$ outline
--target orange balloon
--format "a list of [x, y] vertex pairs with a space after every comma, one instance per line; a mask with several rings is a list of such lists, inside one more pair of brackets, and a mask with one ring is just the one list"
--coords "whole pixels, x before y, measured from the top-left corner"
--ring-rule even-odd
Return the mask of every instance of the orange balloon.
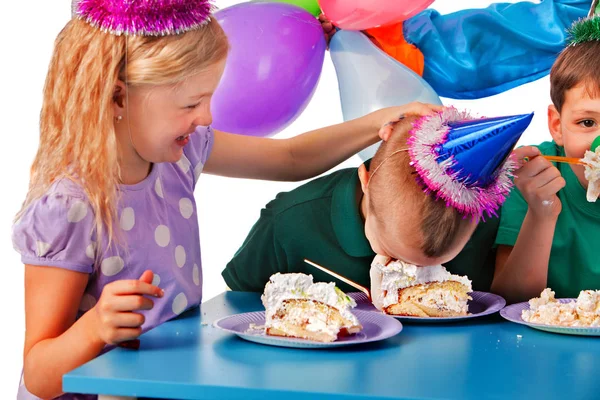
[[364, 33], [370, 38], [373, 43], [390, 56], [403, 64], [422, 77], [424, 66], [424, 57], [421, 51], [415, 46], [406, 42], [403, 36], [403, 22], [394, 24], [365, 30]]

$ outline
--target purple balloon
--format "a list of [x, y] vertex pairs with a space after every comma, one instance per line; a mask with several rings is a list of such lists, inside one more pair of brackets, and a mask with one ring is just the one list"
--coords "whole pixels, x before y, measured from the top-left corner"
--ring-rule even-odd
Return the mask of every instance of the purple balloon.
[[271, 136], [281, 131], [295, 120], [304, 110], [314, 93], [322, 69], [326, 46], [322, 27], [316, 18], [300, 7], [283, 3], [257, 3], [251, 2], [232, 6], [217, 12], [215, 16], [227, 35], [231, 46], [222, 80], [212, 99], [213, 127], [223, 131], [252, 136]]

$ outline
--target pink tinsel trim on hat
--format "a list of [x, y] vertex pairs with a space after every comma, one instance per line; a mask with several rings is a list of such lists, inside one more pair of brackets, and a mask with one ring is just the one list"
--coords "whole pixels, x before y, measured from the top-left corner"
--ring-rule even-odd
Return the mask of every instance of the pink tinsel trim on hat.
[[102, 30], [116, 35], [149, 36], [160, 36], [178, 34], [197, 28], [209, 22], [213, 7], [208, 0], [78, 0], [75, 9], [75, 15], [79, 18]]

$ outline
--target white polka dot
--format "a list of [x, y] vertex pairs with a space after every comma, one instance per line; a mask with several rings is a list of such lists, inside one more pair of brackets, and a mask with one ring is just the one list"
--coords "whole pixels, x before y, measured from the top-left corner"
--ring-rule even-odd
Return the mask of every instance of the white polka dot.
[[192, 216], [194, 209], [192, 201], [188, 198], [181, 198], [179, 202], [179, 209], [182, 216], [186, 219], [188, 219]]
[[199, 286], [200, 284], [200, 273], [199, 268], [197, 264], [194, 264], [193, 269], [193, 281], [195, 285]]
[[94, 259], [96, 254], [97, 243], [95, 242], [93, 242], [89, 244], [86, 249], [86, 254], [88, 258]]
[[185, 250], [183, 246], [177, 246], [175, 250], [175, 256], [176, 262], [178, 267], [181, 268], [184, 266], [186, 259], [186, 254]]
[[160, 225], [156, 228], [155, 233], [155, 240], [157, 244], [161, 247], [165, 247], [169, 244], [170, 240], [170, 231], [168, 227], [164, 225]]
[[76, 201], [71, 207], [68, 212], [67, 218], [69, 222], [74, 223], [79, 222], [84, 219], [87, 214], [88, 210], [87, 204], [81, 201]]
[[123, 209], [121, 215], [120, 220], [120, 224], [121, 228], [125, 231], [129, 231], [134, 227], [135, 223], [135, 214], [133, 208], [129, 207]]
[[164, 195], [160, 179], [158, 178], [157, 177], [155, 184], [155, 190], [158, 196], [162, 198], [164, 198]]
[[158, 274], [154, 274], [152, 282], [152, 285], [157, 286], [160, 284], [161, 279], [159, 275]]
[[106, 276], [113, 276], [121, 272], [124, 266], [124, 260], [118, 256], [115, 256], [104, 259], [101, 264], [101, 269], [102, 273]]
[[181, 169], [184, 173], [188, 173], [190, 169], [191, 165], [190, 161], [189, 161], [185, 155], [183, 155], [177, 163], [177, 164]]
[[82, 311], [87, 311], [94, 307], [96, 303], [96, 299], [91, 295], [87, 293], [83, 295], [79, 308]]
[[203, 170], [204, 164], [200, 162], [196, 165], [194, 171], [195, 180], [197, 183]]
[[186, 308], [188, 304], [187, 298], [186, 297], [184, 293], [179, 293], [174, 299], [172, 304], [172, 308], [173, 312], [177, 315], [181, 314]]
[[38, 257], [44, 257], [48, 252], [50, 248], [50, 244], [38, 240], [36, 244], [37, 246], [36, 252]]

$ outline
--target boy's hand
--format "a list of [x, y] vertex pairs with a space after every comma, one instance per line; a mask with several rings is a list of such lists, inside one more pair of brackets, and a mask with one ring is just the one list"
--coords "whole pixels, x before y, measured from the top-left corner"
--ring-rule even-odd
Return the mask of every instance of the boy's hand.
[[526, 146], [515, 150], [513, 153], [521, 166], [515, 173], [515, 184], [522, 194], [528, 204], [529, 210], [534, 217], [542, 219], [556, 219], [561, 211], [562, 205], [556, 193], [564, 187], [566, 183], [559, 171], [551, 162], [540, 156], [540, 151], [536, 147], [530, 146]]
[[329, 48], [329, 43], [333, 35], [335, 34], [336, 30], [335, 28], [328, 18], [322, 13], [323, 14], [320, 14], [318, 18], [320, 22], [324, 32], [325, 38], [327, 44], [327, 48]]
[[153, 308], [154, 302], [145, 296], [162, 297], [164, 294], [163, 290], [151, 284], [153, 276], [152, 271], [145, 271], [139, 280], [121, 280], [115, 281], [105, 286], [99, 299], [93, 310], [96, 316], [96, 335], [106, 344], [117, 344], [135, 339], [143, 332], [141, 327], [145, 320], [144, 315], [134, 312], [140, 310], [149, 310]]
[[412, 116], [419, 117], [436, 113], [442, 111], [444, 107], [439, 105], [417, 102], [413, 102], [402, 106], [392, 107], [381, 109], [368, 115], [371, 116], [375, 119], [375, 123], [379, 130], [379, 135], [382, 140], [387, 141], [393, 132], [395, 125], [406, 117]]

